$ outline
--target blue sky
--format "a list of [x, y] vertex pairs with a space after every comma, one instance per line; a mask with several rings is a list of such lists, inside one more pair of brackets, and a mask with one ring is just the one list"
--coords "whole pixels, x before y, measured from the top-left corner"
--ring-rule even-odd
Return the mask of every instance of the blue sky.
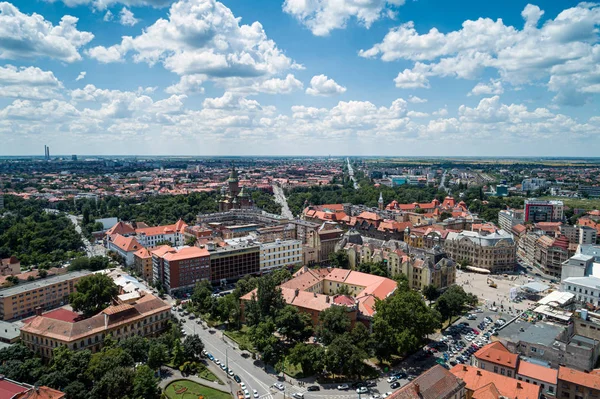
[[594, 4], [565, 1], [540, 1], [533, 3], [511, 0], [501, 2], [418, 0], [221, 0], [61, 0], [47, 1], [29, 0], [0, 3], [0, 155], [41, 154], [46, 143], [54, 154], [311, 155], [483, 155], [596, 156], [599, 143], [600, 46], [598, 39], [600, 8]]

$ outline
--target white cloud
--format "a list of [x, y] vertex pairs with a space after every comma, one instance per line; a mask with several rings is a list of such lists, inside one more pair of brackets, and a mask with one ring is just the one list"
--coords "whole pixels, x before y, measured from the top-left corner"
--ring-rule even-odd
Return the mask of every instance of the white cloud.
[[[600, 46], [596, 29], [600, 22], [600, 7], [592, 3], [580, 3], [579, 5], [562, 11], [553, 19], [549, 19], [539, 28], [539, 22], [544, 12], [534, 5], [527, 5], [521, 14], [526, 23], [522, 30], [507, 25], [500, 19], [494, 21], [488, 18], [464, 21], [461, 29], [442, 34], [436, 27], [423, 34], [418, 33], [412, 21], [391, 30], [381, 42], [366, 50], [361, 50], [358, 54], [364, 57], [380, 57], [383, 61], [408, 60], [415, 62], [414, 67], [400, 73], [396, 81], [397, 87], [429, 87], [427, 81], [430, 76], [449, 76], [464, 79], [477, 79], [485, 68], [496, 69], [500, 82], [516, 85], [546, 83], [549, 90], [557, 93], [557, 97], [566, 101], [581, 102], [587, 98], [587, 93], [600, 76], [597, 66], [600, 59]], [[476, 90], [482, 90], [481, 94], [499, 93], [499, 86], [488, 91], [482, 85]]]
[[89, 50], [88, 54], [102, 62], [116, 62], [122, 60], [127, 53], [133, 53], [134, 62], [143, 62], [153, 65], [159, 62], [168, 70], [180, 75], [204, 74], [209, 79], [221, 79], [229, 77], [254, 78], [270, 77], [289, 69], [301, 67], [283, 53], [267, 35], [259, 22], [255, 22], [250, 25], [240, 25], [240, 19], [235, 17], [231, 10], [216, 0], [180, 0], [170, 7], [168, 19], [161, 18], [144, 30], [140, 36], [123, 38], [121, 43], [108, 47], [98, 46]]
[[179, 82], [166, 88], [165, 91], [172, 94], [195, 93], [204, 93], [204, 89], [202, 85], [206, 77], [202, 75], [185, 75], [180, 78]]
[[425, 103], [429, 100], [421, 98], [416, 96], [410, 95], [408, 101], [415, 104], [424, 103]]
[[123, 7], [119, 14], [119, 22], [121, 25], [128, 26], [132, 26], [136, 25], [139, 21], [129, 9], [125, 7]]
[[173, 0], [46, 0], [49, 2], [63, 2], [66, 6], [71, 7], [76, 7], [82, 5], [89, 5], [93, 6], [96, 10], [103, 10], [115, 4], [122, 4], [126, 6], [149, 6], [157, 8], [161, 8], [167, 6], [173, 2]]
[[468, 95], [477, 95], [475, 96], [484, 95], [496, 95], [504, 93], [504, 89], [500, 80], [490, 79], [490, 83], [486, 84], [481, 82], [476, 85], [471, 91]]
[[301, 90], [303, 86], [302, 82], [295, 78], [293, 74], [288, 74], [285, 79], [274, 78], [266, 80], [255, 85], [255, 91], [270, 94], [287, 94], [297, 90]]
[[401, 88], [407, 89], [426, 88], [430, 87], [429, 81], [424, 73], [415, 71], [411, 71], [410, 69], [406, 69], [402, 72], [400, 72], [394, 80], [396, 87]]
[[54, 25], [39, 14], [34, 13], [30, 15], [21, 13], [14, 5], [6, 2], [0, 2], [0, 58], [15, 59], [23, 59], [44, 57], [51, 58], [70, 63], [81, 59], [78, 49], [87, 44], [94, 38], [93, 33], [78, 31], [76, 26], [78, 18], [67, 15], [63, 16], [58, 25]]
[[103, 20], [106, 22], [112, 21], [114, 17], [113, 13], [109, 10], [108, 9], [103, 18]]
[[88, 72], [83, 71], [79, 73], [79, 74], [75, 80], [78, 81], [83, 80], [85, 77], [87, 73]]
[[311, 87], [307, 88], [306, 93], [313, 96], [331, 96], [336, 95], [343, 94], [347, 89], [337, 83], [332, 79], [330, 79], [325, 75], [322, 74], [313, 76], [310, 83]]
[[44, 71], [36, 67], [22, 67], [18, 68], [11, 65], [7, 65], [4, 67], [0, 67], [0, 97], [16, 98], [23, 99], [34, 99], [39, 100], [55, 98], [59, 96], [58, 90], [62, 88], [62, 84], [54, 75], [51, 71]]
[[285, 0], [283, 7], [284, 12], [293, 15], [315, 35], [320, 36], [328, 35], [332, 30], [337, 29], [344, 28], [348, 20], [353, 17], [361, 24], [368, 28], [372, 25], [372, 23], [383, 17], [395, 18], [395, 9], [404, 4], [404, 0], [338, 0], [334, 1], [328, 0]]

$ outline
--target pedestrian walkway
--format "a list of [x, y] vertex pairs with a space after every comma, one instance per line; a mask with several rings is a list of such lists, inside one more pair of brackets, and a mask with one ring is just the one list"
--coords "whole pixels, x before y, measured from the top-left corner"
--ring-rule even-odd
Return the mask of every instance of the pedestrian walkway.
[[164, 389], [167, 385], [173, 381], [181, 379], [187, 379], [206, 386], [223, 392], [230, 393], [228, 385], [221, 385], [216, 382], [209, 381], [201, 378], [193, 374], [191, 375], [185, 376], [178, 370], [167, 368], [171, 375], [165, 378], [160, 380], [159, 386]]

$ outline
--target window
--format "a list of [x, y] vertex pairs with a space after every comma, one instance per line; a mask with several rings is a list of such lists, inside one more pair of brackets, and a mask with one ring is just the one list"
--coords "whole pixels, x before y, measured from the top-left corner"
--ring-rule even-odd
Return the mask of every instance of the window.
[[494, 366], [494, 373], [498, 373], [498, 367], [496, 366]]

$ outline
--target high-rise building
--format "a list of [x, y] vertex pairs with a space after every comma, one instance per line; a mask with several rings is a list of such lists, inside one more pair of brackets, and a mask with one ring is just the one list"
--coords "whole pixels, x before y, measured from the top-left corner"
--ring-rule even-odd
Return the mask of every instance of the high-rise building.
[[153, 282], [160, 282], [165, 289], [170, 294], [181, 294], [192, 291], [196, 284], [200, 281], [210, 279], [210, 259], [208, 250], [204, 248], [185, 246], [187, 247], [175, 248], [165, 245], [152, 252], [153, 274]]
[[48, 161], [49, 159], [50, 161], [50, 153], [49, 146], [45, 145], [44, 148], [44, 159]]
[[526, 199], [524, 203], [525, 213], [525, 221], [535, 223], [539, 222], [562, 221], [564, 214], [564, 205], [562, 201], [552, 200], [546, 200]]

